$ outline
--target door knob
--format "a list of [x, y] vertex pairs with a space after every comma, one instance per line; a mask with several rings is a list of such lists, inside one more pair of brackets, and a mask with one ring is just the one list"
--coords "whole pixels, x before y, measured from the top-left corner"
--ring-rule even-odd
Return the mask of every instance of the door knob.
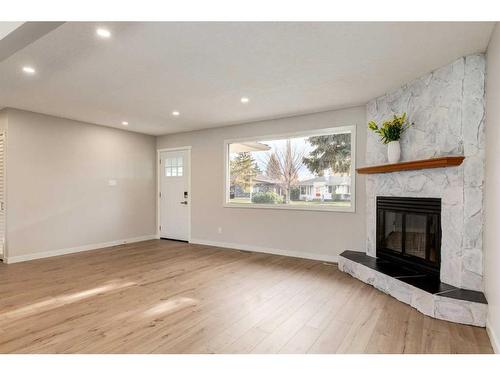
[[188, 205], [187, 204], [189, 203], [186, 201], [181, 201], [180, 204]]

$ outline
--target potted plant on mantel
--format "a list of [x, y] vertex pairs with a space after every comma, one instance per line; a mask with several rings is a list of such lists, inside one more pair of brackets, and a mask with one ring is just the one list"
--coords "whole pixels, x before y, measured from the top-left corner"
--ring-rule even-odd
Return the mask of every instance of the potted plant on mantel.
[[373, 131], [380, 136], [383, 143], [388, 145], [387, 150], [388, 159], [389, 163], [396, 163], [400, 160], [401, 150], [399, 141], [403, 133], [412, 125], [408, 122], [406, 113], [404, 113], [400, 116], [394, 115], [393, 119], [384, 121], [380, 128], [373, 120], [368, 123], [368, 127]]

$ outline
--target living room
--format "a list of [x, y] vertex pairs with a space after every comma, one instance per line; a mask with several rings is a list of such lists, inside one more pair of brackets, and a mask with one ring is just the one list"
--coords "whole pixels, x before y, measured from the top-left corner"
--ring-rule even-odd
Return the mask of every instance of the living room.
[[382, 18], [378, 22], [305, 19], [242, 20], [236, 16], [221, 22], [195, 19], [169, 20], [101, 17], [91, 11], [85, 18], [12, 16], [0, 22], [0, 344], [1, 354], [397, 354], [492, 354], [500, 352], [499, 222], [500, 202], [498, 198], [500, 129], [498, 118], [500, 91], [500, 25], [492, 19], [395, 21]]

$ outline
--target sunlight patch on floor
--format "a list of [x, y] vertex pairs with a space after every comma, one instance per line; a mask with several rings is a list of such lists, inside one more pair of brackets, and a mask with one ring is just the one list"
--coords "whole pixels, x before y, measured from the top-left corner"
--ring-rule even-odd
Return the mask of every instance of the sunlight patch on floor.
[[114, 281], [101, 286], [69, 294], [57, 296], [12, 310], [0, 314], [0, 321], [4, 321], [12, 319], [17, 319], [44, 312], [72, 303], [80, 301], [87, 298], [119, 289], [121, 289], [136, 285], [134, 282], [119, 282]]
[[180, 297], [176, 298], [170, 299], [157, 304], [148, 310], [144, 311], [144, 316], [152, 316], [163, 315], [178, 311], [182, 309], [190, 306], [194, 306], [197, 304], [198, 300], [192, 298], [184, 297]]

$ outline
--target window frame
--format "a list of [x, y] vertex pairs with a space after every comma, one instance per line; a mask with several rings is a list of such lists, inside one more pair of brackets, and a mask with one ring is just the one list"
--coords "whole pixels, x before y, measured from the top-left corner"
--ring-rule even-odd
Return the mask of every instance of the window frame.
[[[265, 209], [312, 211], [343, 212], [356, 213], [356, 125], [349, 125], [347, 126], [342, 126], [316, 129], [307, 131], [291, 132], [279, 134], [275, 134], [229, 139], [224, 140], [223, 157], [224, 161], [223, 186], [223, 207], [228, 208]], [[260, 141], [268, 139], [277, 140], [292, 138], [316, 136], [345, 133], [351, 131], [351, 171], [350, 169], [351, 183], [350, 187], [351, 195], [351, 205], [348, 207], [316, 206], [312, 205], [299, 206], [271, 204], [239, 203], [230, 203], [230, 178], [229, 174], [230, 170], [229, 165], [230, 160], [229, 149], [230, 144], [240, 142]]]

